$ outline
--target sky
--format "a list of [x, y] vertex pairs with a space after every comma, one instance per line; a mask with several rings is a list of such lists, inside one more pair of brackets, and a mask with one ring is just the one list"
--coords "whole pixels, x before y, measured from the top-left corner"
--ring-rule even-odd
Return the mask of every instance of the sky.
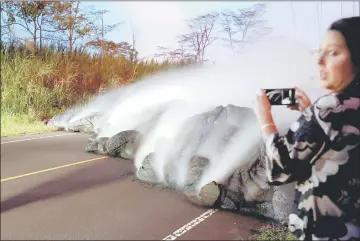
[[[104, 18], [104, 22], [110, 24], [116, 22], [125, 21], [118, 31], [112, 33], [107, 36], [110, 39], [116, 41], [123, 40], [131, 42], [133, 30], [136, 36], [136, 46], [139, 52], [142, 57], [152, 56], [156, 51], [158, 46], [173, 48], [177, 48], [176, 36], [187, 32], [185, 20], [214, 11], [220, 12], [226, 10], [235, 10], [239, 8], [249, 7], [257, 2], [229, 1], [230, 2], [217, 1], [184, 1], [180, 2], [172, 1], [165, 2], [140, 1], [125, 2], [109, 1], [107, 2], [86, 2], [86, 4], [92, 5], [96, 8], [106, 9], [110, 11]], [[342, 2], [338, 1], [324, 2], [317, 1], [287, 2], [269, 2], [268, 10], [265, 16], [269, 24], [273, 29], [272, 35], [277, 36], [282, 35], [294, 38], [309, 45], [309, 48], [317, 48], [324, 33], [331, 22], [339, 18], [359, 15], [359, 1], [347, 1]], [[230, 50], [223, 46], [224, 42], [220, 41], [210, 46], [206, 53], [207, 58], [211, 59], [217, 59], [226, 57]], [[292, 13], [291, 4], [293, 4], [294, 14], [294, 19]]]
[[[91, 5], [98, 9], [104, 9], [109, 11], [104, 17], [104, 24], [112, 24], [118, 22], [124, 22], [117, 31], [108, 34], [106, 38], [115, 42], [124, 41], [132, 42], [132, 33], [134, 32], [136, 36], [136, 48], [139, 52], [141, 57], [152, 57], [157, 51], [157, 45], [174, 49], [178, 47], [176, 39], [178, 35], [186, 33], [187, 29], [185, 20], [214, 11], [219, 12], [226, 10], [235, 10], [239, 8], [249, 7], [257, 2], [252, 1], [248, 2], [240, 1], [181, 1], [183, 2], [172, 1], [84, 1], [82, 6]], [[309, 48], [317, 48], [324, 33], [331, 22], [339, 18], [359, 15], [359, 1], [331, 1], [327, 2], [321, 1], [316, 1], [288, 2], [285, 1], [281, 2], [269, 2], [268, 9], [265, 18], [273, 29], [272, 36], [286, 36], [309, 45]], [[205, 56], [211, 60], [225, 58], [231, 53], [229, 49], [224, 46], [224, 42], [217, 41], [207, 49]], [[292, 3], [294, 11], [294, 17], [291, 8]]]

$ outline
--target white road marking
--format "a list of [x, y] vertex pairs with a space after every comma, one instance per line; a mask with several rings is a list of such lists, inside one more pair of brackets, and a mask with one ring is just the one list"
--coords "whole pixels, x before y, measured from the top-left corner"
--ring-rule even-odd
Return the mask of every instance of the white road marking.
[[209, 210], [205, 212], [201, 215], [183, 226], [169, 235], [163, 239], [161, 240], [175, 240], [199, 224], [204, 221], [212, 215], [218, 211], [218, 209], [209, 209]]
[[62, 136], [73, 135], [78, 133], [65, 133], [67, 134], [62, 134], [50, 136], [37, 137], [33, 138], [25, 139], [10, 141], [5, 142], [1, 142], [1, 146], [3, 144], [7, 144], [12, 143], [21, 142], [33, 140], [48, 138], [50, 138]]

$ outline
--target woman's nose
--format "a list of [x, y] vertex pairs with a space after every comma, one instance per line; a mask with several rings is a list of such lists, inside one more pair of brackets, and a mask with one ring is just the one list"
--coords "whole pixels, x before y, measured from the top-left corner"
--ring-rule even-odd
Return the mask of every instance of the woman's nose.
[[319, 65], [324, 65], [324, 57], [322, 53], [319, 53], [317, 59], [318, 66]]

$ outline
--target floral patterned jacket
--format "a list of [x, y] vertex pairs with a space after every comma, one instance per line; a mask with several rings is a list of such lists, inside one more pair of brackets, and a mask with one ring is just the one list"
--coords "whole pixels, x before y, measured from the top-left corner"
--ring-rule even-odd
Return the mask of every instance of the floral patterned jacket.
[[266, 147], [267, 155], [266, 164], [268, 177], [271, 184], [279, 185], [296, 181], [295, 199], [289, 219], [289, 230], [301, 240], [326, 239], [342, 239], [360, 238], [360, 81], [358, 77], [343, 93], [325, 95], [318, 99], [311, 107], [307, 109], [284, 136], [275, 133], [266, 140]]

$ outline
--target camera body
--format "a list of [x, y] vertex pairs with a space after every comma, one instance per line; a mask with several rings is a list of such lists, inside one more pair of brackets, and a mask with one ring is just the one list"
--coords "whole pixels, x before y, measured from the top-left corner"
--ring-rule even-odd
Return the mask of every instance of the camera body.
[[284, 88], [282, 89], [264, 89], [265, 93], [269, 100], [272, 106], [273, 105], [284, 105], [289, 106], [294, 105], [296, 104], [295, 95], [295, 89], [293, 88]]

